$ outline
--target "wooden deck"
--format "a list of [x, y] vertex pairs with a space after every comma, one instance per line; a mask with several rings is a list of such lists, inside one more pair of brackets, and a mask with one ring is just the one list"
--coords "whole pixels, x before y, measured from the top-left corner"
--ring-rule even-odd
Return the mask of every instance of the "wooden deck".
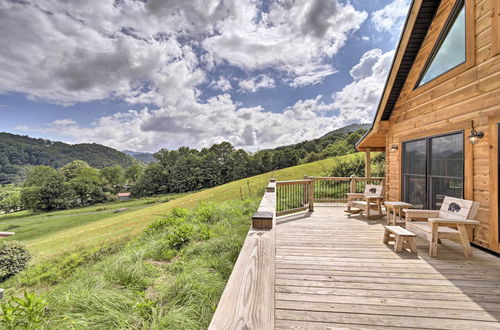
[[417, 238], [418, 257], [407, 252], [396, 254], [392, 248], [383, 244], [383, 221], [366, 220], [361, 216], [346, 217], [341, 207], [316, 207], [313, 213], [278, 218], [276, 229], [276, 261], [274, 315], [274, 325], [276, 329], [383, 329], [391, 328], [462, 329], [500, 329], [500, 258], [474, 248], [474, 257], [464, 259], [462, 247], [445, 239], [439, 247], [437, 259], [428, 256], [428, 243]]

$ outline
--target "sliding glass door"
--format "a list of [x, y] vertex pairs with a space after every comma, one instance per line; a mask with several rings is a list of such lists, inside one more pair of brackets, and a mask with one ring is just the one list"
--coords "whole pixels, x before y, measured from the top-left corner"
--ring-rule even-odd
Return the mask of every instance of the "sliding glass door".
[[443, 135], [429, 137], [403, 143], [403, 194], [404, 200], [414, 205], [415, 208], [422, 208], [439, 209], [445, 196], [463, 198], [463, 166], [464, 162], [463, 141], [463, 133], [459, 132]]
[[426, 191], [426, 139], [419, 140], [403, 143], [403, 182], [404, 200], [412, 205], [416, 208], [424, 208], [426, 204], [426, 200], [427, 196]]

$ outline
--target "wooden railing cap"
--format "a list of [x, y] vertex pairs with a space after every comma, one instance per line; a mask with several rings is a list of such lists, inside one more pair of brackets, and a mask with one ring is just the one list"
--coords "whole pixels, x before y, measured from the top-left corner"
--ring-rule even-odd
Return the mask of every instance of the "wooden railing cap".
[[272, 219], [273, 217], [273, 212], [263, 211], [258, 211], [253, 214], [252, 219]]

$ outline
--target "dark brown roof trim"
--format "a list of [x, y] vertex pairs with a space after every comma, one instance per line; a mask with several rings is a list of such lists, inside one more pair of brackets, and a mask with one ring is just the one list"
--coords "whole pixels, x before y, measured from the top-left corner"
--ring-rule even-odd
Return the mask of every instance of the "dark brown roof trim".
[[424, 0], [420, 8], [411, 34], [399, 67], [386, 104], [381, 117], [381, 120], [389, 120], [392, 112], [398, 99], [405, 82], [417, 55], [426, 36], [432, 21], [442, 0]]
[[383, 111], [381, 120], [388, 120], [393, 110], [397, 100], [406, 81], [409, 72], [425, 38], [429, 29], [431, 23], [442, 0], [423, 0], [422, 4], [420, 8], [411, 34], [401, 62], [385, 107], [383, 110], [381, 108], [382, 99], [385, 91], [388, 87], [388, 82], [394, 67], [396, 57], [401, 47], [401, 44], [404, 33], [408, 27], [408, 23], [411, 11], [414, 5], [415, 0], [413, 0], [409, 7], [409, 9], [405, 23], [401, 33], [396, 52], [383, 90], [380, 99], [376, 114], [371, 127], [356, 144], [357, 146], [371, 131], [380, 111]]

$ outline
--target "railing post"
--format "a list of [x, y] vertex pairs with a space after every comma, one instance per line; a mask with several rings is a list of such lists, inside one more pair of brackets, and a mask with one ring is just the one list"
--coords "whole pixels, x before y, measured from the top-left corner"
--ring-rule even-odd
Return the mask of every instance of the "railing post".
[[355, 175], [351, 175], [350, 180], [350, 192], [352, 193], [356, 193], [356, 182], [355, 177], [356, 177]]
[[309, 208], [309, 212], [313, 212], [314, 210], [314, 188], [315, 184], [314, 177], [310, 177], [309, 180], [310, 180], [309, 185], [308, 194]]
[[[256, 230], [267, 230], [273, 228], [273, 222], [276, 205], [276, 196], [275, 198], [276, 190], [276, 183], [275, 179], [270, 179], [265, 193], [262, 201], [258, 211], [253, 214], [252, 219], [252, 228]], [[269, 201], [267, 200], [272, 200], [272, 205], [268, 205]], [[273, 209], [274, 211], [268, 211], [268, 209]]]

